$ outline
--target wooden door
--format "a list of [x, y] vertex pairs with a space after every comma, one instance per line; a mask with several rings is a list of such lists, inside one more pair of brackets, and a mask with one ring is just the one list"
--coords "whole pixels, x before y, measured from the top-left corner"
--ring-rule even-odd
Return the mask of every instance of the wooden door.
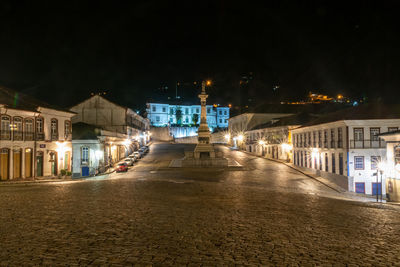
[[39, 177], [43, 176], [43, 152], [39, 151], [37, 152], [36, 161], [36, 176]]
[[13, 150], [13, 178], [21, 178], [21, 150]]
[[9, 179], [9, 150], [5, 148], [4, 148], [0, 150], [0, 180], [5, 180]]
[[25, 150], [25, 178], [33, 177], [32, 176], [32, 149], [28, 148], [26, 149]]

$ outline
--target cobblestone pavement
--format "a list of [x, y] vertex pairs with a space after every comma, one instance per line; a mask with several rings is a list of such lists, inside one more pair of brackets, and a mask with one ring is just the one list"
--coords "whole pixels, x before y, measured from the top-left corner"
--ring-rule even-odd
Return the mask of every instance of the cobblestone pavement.
[[0, 185], [0, 266], [42, 265], [57, 266], [111, 265], [115, 266], [144, 265], [166, 266], [171, 265], [209, 266], [224, 265], [353, 265], [369, 266], [400, 265], [400, 211], [396, 206], [347, 200], [323, 185], [281, 164], [223, 148], [224, 152], [245, 166], [245, 170], [211, 170], [167, 169], [169, 159], [183, 156], [185, 145], [155, 144], [148, 155], [126, 174], [114, 174], [93, 179], [58, 183]]

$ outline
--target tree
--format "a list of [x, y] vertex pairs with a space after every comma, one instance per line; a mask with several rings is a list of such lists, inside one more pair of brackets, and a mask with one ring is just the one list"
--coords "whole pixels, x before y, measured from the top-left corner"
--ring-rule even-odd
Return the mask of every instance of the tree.
[[179, 108], [177, 108], [175, 113], [177, 124], [180, 125], [182, 124], [182, 110]]
[[192, 121], [194, 125], [197, 125], [198, 123], [199, 118], [199, 114], [193, 114], [192, 117]]

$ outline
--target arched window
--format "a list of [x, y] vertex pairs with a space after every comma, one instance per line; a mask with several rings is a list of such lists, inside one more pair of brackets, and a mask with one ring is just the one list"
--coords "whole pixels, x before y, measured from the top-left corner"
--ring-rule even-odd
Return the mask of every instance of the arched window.
[[1, 118], [1, 132], [0, 139], [3, 140], [10, 140], [11, 138], [11, 121], [10, 117], [6, 115], [2, 115]]
[[44, 140], [44, 119], [42, 117], [38, 117], [36, 120], [36, 139], [40, 141]]
[[30, 118], [26, 119], [25, 120], [25, 140], [27, 141], [31, 141], [33, 140], [34, 132], [33, 119], [28, 119]]
[[71, 130], [71, 121], [67, 120], [66, 119], [64, 126], [64, 136], [65, 140], [68, 140], [72, 138], [71, 135], [72, 131]]
[[19, 141], [23, 140], [23, 119], [20, 117], [14, 117], [13, 120], [12, 128], [13, 132], [13, 140], [17, 140]]
[[58, 120], [53, 118], [52, 120], [51, 118], [51, 140], [58, 140]]

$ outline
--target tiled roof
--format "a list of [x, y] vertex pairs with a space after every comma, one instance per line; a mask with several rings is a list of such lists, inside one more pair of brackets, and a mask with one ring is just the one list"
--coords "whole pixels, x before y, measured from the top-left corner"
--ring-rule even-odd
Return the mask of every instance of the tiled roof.
[[52, 109], [70, 113], [75, 113], [68, 110], [43, 102], [32, 97], [3, 86], [0, 86], [0, 104], [2, 104], [9, 108], [25, 110], [32, 111], [37, 111], [37, 108], [40, 107]]
[[336, 121], [345, 120], [361, 120], [384, 119], [400, 119], [400, 105], [371, 104], [364, 104], [356, 107], [353, 107], [322, 115], [316, 119], [309, 122], [303, 125], [303, 127], [332, 122]]
[[97, 139], [97, 138], [101, 133], [101, 128], [93, 125], [88, 124], [81, 122], [77, 122], [79, 123], [74, 123], [72, 126], [73, 131], [72, 132], [72, 139], [75, 140], [88, 140]]
[[250, 130], [254, 130], [266, 128], [283, 126], [298, 125], [302, 125], [316, 118], [316, 115], [307, 113], [308, 112], [304, 112], [293, 115], [279, 118], [275, 120], [255, 126]]

